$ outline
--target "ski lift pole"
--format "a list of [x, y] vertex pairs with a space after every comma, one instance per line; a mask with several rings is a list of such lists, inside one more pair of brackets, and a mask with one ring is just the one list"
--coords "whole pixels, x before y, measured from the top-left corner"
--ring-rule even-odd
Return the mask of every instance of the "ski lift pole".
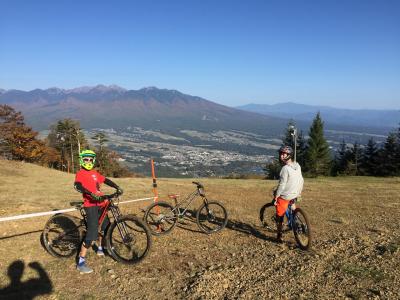
[[293, 136], [294, 140], [294, 160], [296, 163], [297, 159], [296, 160], [297, 153], [297, 130], [298, 129], [294, 128]]
[[292, 131], [291, 134], [293, 138], [294, 152], [294, 160], [296, 163], [297, 159], [296, 161], [297, 145], [297, 128], [296, 130], [295, 126], [292, 125], [288, 128]]

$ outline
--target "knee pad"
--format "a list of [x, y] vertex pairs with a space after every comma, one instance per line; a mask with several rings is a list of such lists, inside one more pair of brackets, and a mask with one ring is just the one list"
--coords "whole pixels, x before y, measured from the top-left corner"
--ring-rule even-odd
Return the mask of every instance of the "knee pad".
[[86, 249], [89, 249], [91, 246], [93, 241], [91, 240], [84, 240], [83, 245]]

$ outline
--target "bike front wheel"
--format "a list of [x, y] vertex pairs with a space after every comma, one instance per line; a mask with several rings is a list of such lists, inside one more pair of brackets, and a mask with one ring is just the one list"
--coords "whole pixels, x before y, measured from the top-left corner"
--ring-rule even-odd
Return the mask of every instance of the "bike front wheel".
[[261, 223], [268, 231], [273, 232], [277, 232], [276, 210], [276, 208], [274, 204], [270, 202], [262, 206], [259, 213], [259, 216]]
[[45, 247], [48, 252], [55, 257], [60, 258], [64, 258], [73, 256], [77, 252], [80, 247], [82, 241], [84, 225], [82, 223], [80, 219], [64, 214], [56, 214], [49, 219], [45, 225], [42, 235], [42, 240]]
[[145, 258], [149, 252], [152, 243], [151, 234], [145, 223], [135, 216], [131, 215], [127, 215], [122, 217], [114, 223], [112, 223], [107, 231], [106, 239], [107, 249], [113, 258], [119, 262], [126, 264], [134, 264], [139, 262]]
[[160, 201], [161, 202], [156, 202], [152, 204], [147, 208], [144, 216], [144, 220], [149, 229], [153, 235], [161, 235], [166, 234], [172, 231], [176, 224], [178, 219], [173, 206], [166, 202]]
[[220, 203], [216, 201], [207, 201], [202, 204], [197, 211], [196, 215], [196, 219], [198, 227], [204, 232], [208, 234], [214, 233], [219, 231], [223, 229], [227, 225], [228, 219], [228, 215], [226, 210], [224, 206]]
[[296, 208], [293, 214], [293, 230], [295, 239], [297, 243], [301, 249], [306, 250], [310, 248], [311, 244], [311, 230], [309, 221], [307, 216], [304, 211], [300, 208]]

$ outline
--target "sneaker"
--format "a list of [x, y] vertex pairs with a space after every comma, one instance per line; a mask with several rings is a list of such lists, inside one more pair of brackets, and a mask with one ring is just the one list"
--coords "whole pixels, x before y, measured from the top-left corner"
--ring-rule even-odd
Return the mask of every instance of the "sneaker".
[[99, 256], [105, 256], [104, 251], [102, 250], [97, 250], [96, 254]]
[[79, 265], [77, 265], [77, 270], [80, 271], [81, 274], [88, 274], [93, 272], [93, 269], [92, 269], [85, 264], [84, 262], [83, 264]]

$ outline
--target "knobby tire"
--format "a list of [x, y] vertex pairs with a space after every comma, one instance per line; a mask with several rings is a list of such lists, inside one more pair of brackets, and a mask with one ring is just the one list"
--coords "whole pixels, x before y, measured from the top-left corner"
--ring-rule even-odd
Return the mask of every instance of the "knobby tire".
[[220, 203], [216, 201], [207, 201], [202, 204], [197, 211], [196, 216], [196, 221], [199, 228], [201, 230], [205, 233], [209, 234], [217, 232], [223, 229], [227, 225], [228, 219], [228, 215], [226, 210], [224, 206]]
[[[143, 260], [149, 253], [152, 243], [150, 231], [143, 221], [133, 215], [128, 215], [120, 218], [117, 222], [113, 222], [107, 231], [106, 238], [107, 249], [110, 254], [116, 261], [126, 264], [136, 264]], [[124, 237], [122, 238], [118, 224], [124, 228]]]
[[84, 226], [80, 220], [71, 216], [64, 214], [56, 214], [49, 219], [45, 225], [42, 235], [43, 244], [48, 252], [53, 256], [59, 258], [65, 258], [73, 256], [77, 252], [80, 247], [82, 241], [83, 235]]
[[168, 203], [163, 201], [159, 201], [151, 204], [146, 210], [144, 217], [144, 221], [152, 234], [157, 236], [167, 234], [171, 232], [177, 223], [178, 216], [176, 214], [172, 205]]
[[302, 250], [307, 250], [310, 248], [312, 239], [311, 230], [310, 224], [307, 216], [304, 211], [300, 208], [296, 208], [293, 214], [293, 231], [295, 239], [297, 243]]

